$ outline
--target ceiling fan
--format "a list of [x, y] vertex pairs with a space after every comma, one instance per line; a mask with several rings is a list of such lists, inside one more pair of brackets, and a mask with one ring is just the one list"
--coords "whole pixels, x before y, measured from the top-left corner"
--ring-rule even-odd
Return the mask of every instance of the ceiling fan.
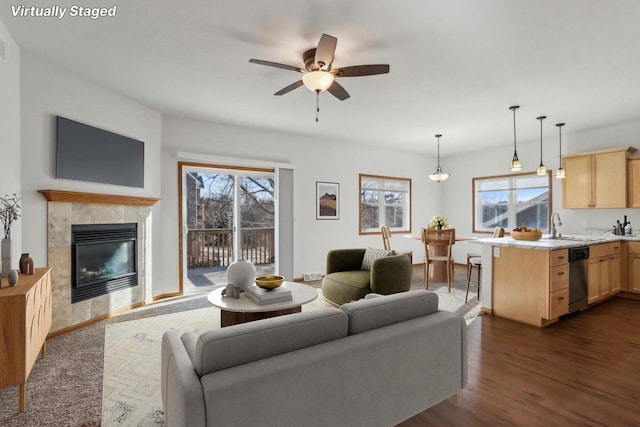
[[[316, 101], [316, 113], [320, 112], [318, 102], [320, 92], [327, 91], [341, 101], [348, 99], [351, 95], [335, 79], [339, 77], [357, 77], [389, 73], [389, 64], [360, 65], [332, 69], [332, 64], [337, 43], [337, 38], [323, 33], [316, 48], [307, 49], [303, 54], [304, 68], [273, 62], [250, 58], [249, 62], [298, 72], [303, 74], [301, 79], [280, 90], [274, 94], [278, 96], [286, 94], [303, 85], [317, 94]], [[319, 119], [316, 114], [316, 122]]]

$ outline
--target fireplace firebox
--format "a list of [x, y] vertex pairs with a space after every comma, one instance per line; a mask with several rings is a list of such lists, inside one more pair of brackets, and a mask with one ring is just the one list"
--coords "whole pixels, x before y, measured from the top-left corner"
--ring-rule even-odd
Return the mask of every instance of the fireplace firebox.
[[94, 224], [72, 225], [72, 303], [82, 301], [130, 287], [137, 286], [137, 223], [127, 223], [125, 224]]

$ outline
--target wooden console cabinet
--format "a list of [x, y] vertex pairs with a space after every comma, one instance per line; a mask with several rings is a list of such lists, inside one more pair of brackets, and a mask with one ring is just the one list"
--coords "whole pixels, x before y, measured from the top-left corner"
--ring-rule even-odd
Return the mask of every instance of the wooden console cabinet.
[[8, 287], [6, 278], [2, 281], [3, 286], [0, 290], [0, 388], [19, 384], [19, 411], [23, 412], [25, 408], [25, 384], [39, 353], [45, 357], [45, 340], [52, 324], [52, 303], [51, 268], [37, 268], [34, 275], [20, 275], [18, 283], [15, 287]]

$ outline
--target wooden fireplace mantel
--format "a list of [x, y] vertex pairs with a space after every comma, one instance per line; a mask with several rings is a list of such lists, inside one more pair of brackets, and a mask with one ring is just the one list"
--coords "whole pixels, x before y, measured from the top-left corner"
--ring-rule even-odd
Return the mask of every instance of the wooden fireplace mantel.
[[86, 203], [116, 204], [121, 205], [154, 206], [160, 199], [156, 198], [133, 196], [93, 193], [80, 192], [56, 190], [37, 190], [50, 202]]

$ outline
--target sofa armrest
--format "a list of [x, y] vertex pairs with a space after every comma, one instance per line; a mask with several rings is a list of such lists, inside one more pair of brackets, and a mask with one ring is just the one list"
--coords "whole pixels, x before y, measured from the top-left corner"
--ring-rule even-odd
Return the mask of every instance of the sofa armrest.
[[206, 418], [204, 396], [200, 380], [196, 373], [190, 357], [185, 348], [178, 332], [173, 329], [163, 333], [161, 353], [161, 392], [166, 424], [167, 427], [178, 426], [206, 426]]
[[389, 294], [407, 291], [411, 288], [412, 269], [410, 259], [406, 254], [401, 254], [375, 259], [371, 271], [370, 287], [372, 292], [386, 295]]
[[336, 249], [328, 252], [327, 257], [326, 270], [326, 274], [343, 271], [351, 271], [360, 270], [366, 249]]

